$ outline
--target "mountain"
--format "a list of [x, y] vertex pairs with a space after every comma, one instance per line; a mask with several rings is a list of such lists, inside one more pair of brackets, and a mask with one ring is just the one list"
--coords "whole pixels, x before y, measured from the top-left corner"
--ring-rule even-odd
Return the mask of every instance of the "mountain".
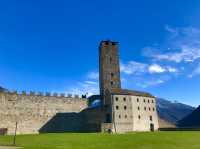
[[161, 119], [170, 123], [175, 124], [180, 120], [182, 119], [193, 112], [196, 109], [193, 107], [185, 104], [174, 102], [172, 102], [168, 100], [161, 98], [157, 98], [157, 108], [158, 114], [160, 118]]
[[199, 129], [200, 125], [200, 105], [198, 108], [194, 110], [191, 114], [187, 115], [186, 117], [179, 121], [178, 122], [178, 126], [181, 127], [198, 127]]
[[7, 90], [6, 89], [0, 86], [0, 92]]

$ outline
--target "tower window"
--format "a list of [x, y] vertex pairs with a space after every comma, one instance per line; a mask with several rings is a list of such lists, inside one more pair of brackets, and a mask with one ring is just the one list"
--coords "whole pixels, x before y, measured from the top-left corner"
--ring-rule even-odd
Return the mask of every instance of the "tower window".
[[110, 82], [111, 86], [113, 86], [113, 81]]
[[149, 111], [151, 111], [151, 108], [149, 106]]
[[112, 57], [110, 57], [110, 63], [112, 63]]
[[138, 110], [140, 110], [140, 107], [138, 105]]
[[146, 111], [146, 107], [144, 107], [145, 112]]
[[111, 73], [111, 78], [115, 77], [114, 76], [114, 73]]
[[143, 99], [144, 103], [146, 102], [145, 98], [144, 101]]
[[119, 115], [119, 120], [121, 117], [121, 115]]
[[119, 108], [119, 106], [116, 106], [116, 110], [120, 109]]
[[139, 102], [139, 98], [137, 98], [137, 102]]
[[127, 115], [125, 115], [125, 118], [127, 118]]
[[155, 111], [155, 108], [153, 108], [153, 111]]
[[148, 102], [149, 103], [150, 103], [149, 99]]
[[106, 40], [105, 45], [109, 45], [109, 42], [107, 41]]
[[154, 100], [152, 100], [152, 103], [154, 103]]

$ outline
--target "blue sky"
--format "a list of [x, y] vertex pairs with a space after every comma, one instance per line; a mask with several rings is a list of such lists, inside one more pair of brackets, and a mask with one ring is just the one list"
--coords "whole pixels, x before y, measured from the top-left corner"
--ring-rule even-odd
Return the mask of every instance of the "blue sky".
[[135, 1], [129, 0], [84, 0], [86, 1], [76, 0], [71, 1], [61, 0], [56, 1], [46, 0], [41, 1], [37, 0], [8, 0], [0, 2], [0, 85], [11, 90], [44, 91], [56, 92], [77, 93], [79, 94], [87, 92], [90, 94], [98, 92], [98, 45], [101, 40], [105, 39], [109, 39], [120, 42], [120, 53], [122, 84], [124, 88], [147, 91], [150, 92], [156, 96], [178, 101], [196, 106], [200, 104], [199, 83], [200, 85], [200, 21], [198, 21], [200, 16], [200, 1], [196, 0], [170, 0], [166, 1], [156, 0], [152, 1], [146, 0]]

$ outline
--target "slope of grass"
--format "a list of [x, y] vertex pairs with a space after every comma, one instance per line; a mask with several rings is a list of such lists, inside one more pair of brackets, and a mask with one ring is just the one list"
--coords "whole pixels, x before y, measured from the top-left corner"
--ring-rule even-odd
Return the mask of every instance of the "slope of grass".
[[[141, 133], [119, 134], [110, 135], [108, 134], [92, 134], [88, 133], [78, 134], [69, 133], [57, 134], [51, 134], [29, 135], [21, 135], [17, 136], [17, 146], [21, 146], [25, 149], [200, 149], [200, 132], [161, 132], [149, 133]], [[0, 136], [0, 145], [8, 145], [12, 143], [12, 136]]]

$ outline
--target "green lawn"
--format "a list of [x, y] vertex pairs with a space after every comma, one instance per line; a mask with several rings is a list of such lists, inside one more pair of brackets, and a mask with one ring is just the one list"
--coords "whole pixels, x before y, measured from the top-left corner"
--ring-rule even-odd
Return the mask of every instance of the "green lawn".
[[[17, 146], [21, 146], [27, 149], [200, 149], [200, 132], [162, 132], [148, 133], [146, 132], [144, 133], [117, 134], [110, 135], [108, 134], [95, 134], [89, 133], [77, 134], [73, 133], [53, 134], [28, 135], [21, 135], [17, 136]], [[12, 140], [12, 136], [0, 136], [0, 145], [7, 145], [11, 144]]]

